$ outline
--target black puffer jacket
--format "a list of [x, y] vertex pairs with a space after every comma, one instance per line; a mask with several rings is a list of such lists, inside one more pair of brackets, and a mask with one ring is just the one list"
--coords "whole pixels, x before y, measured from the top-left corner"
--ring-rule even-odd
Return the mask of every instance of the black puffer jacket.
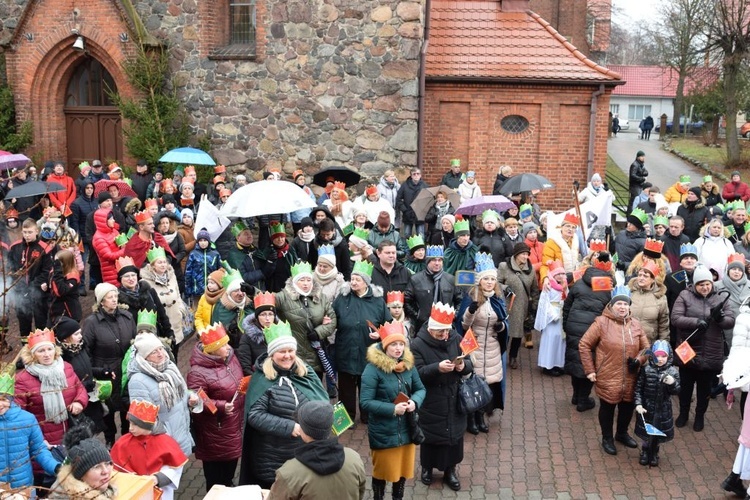
[[509, 257], [513, 255], [513, 244], [502, 228], [499, 228], [494, 232], [478, 231], [473, 240], [482, 252], [491, 252], [495, 266], [499, 266], [500, 263], [505, 261]]
[[372, 284], [382, 287], [384, 292], [398, 291], [405, 292], [411, 277], [410, 273], [404, 265], [397, 261], [389, 274], [384, 270], [379, 261], [374, 264], [372, 276]]
[[[412, 276], [406, 288], [405, 295], [405, 313], [412, 321], [414, 325], [414, 331], [419, 331], [423, 325], [429, 318], [433, 301], [435, 286], [433, 276], [429, 271], [425, 270], [417, 273]], [[437, 301], [451, 305], [457, 309], [461, 302], [461, 293], [454, 284], [454, 276], [444, 272], [439, 281], [439, 291]]]
[[[671, 395], [680, 394], [680, 383], [679, 370], [672, 365], [673, 357], [672, 351], [670, 350], [669, 358], [666, 364], [660, 367], [656, 363], [655, 357], [651, 355], [646, 363], [640, 370], [635, 390], [634, 404], [643, 406], [646, 410], [644, 417], [646, 421], [665, 433], [667, 437], [661, 437], [660, 442], [672, 440], [674, 433], [674, 423], [673, 419]], [[636, 435], [644, 440], [648, 440], [650, 436], [646, 432], [643, 419], [637, 416], [635, 430]], [[671, 375], [675, 380], [675, 384], [667, 385], [661, 382], [666, 375]]]
[[617, 269], [625, 270], [629, 267], [632, 261], [637, 254], [642, 251], [646, 240], [646, 235], [643, 230], [631, 231], [624, 230], [617, 234], [615, 241], [615, 246], [618, 257]]
[[254, 367], [255, 363], [261, 356], [267, 352], [267, 344], [262, 330], [257, 320], [255, 313], [246, 317], [243, 321], [242, 325], [243, 334], [240, 339], [237, 355], [243, 370], [243, 375], [251, 375], [254, 371]]
[[424, 221], [419, 221], [417, 215], [411, 207], [414, 200], [420, 191], [428, 187], [428, 186], [421, 178], [419, 182], [414, 183], [410, 177], [404, 181], [397, 194], [396, 207], [402, 214], [402, 223], [411, 224]]
[[466, 416], [457, 412], [458, 387], [462, 376], [470, 373], [474, 368], [468, 356], [464, 361], [464, 370], [460, 372], [441, 373], [438, 367], [439, 363], [447, 359], [453, 359], [461, 353], [460, 344], [461, 336], [452, 329], [448, 341], [440, 341], [431, 336], [425, 326], [418, 332], [417, 337], [412, 343], [411, 348], [420, 378], [426, 390], [426, 396], [419, 410], [420, 426], [425, 435], [425, 443], [433, 445], [454, 445], [461, 440], [466, 429]]
[[[722, 308], [722, 319], [718, 323], [710, 318], [712, 308], [721, 304], [726, 294], [719, 294], [712, 290], [706, 298], [695, 292], [692, 286], [680, 293], [671, 310], [671, 315], [670, 319], [676, 330], [676, 346], [689, 338], [688, 342], [697, 355], [684, 367], [696, 370], [721, 372], [723, 366], [724, 356], [724, 343], [723, 330], [733, 328], [736, 319], [730, 303], [726, 301]], [[708, 328], [704, 333], [698, 332], [690, 337], [692, 332], [696, 330], [701, 319], [708, 322]], [[682, 362], [678, 357], [677, 364], [683, 366]]]
[[701, 198], [700, 200], [690, 203], [685, 201], [677, 208], [677, 215], [683, 218], [685, 222], [685, 226], [683, 233], [689, 237], [691, 241], [695, 241], [700, 235], [700, 231], [710, 216], [709, 211], [705, 203], [705, 199]]
[[572, 376], [584, 379], [585, 375], [581, 362], [579, 351], [579, 342], [596, 318], [601, 315], [611, 298], [610, 291], [592, 291], [591, 279], [595, 277], [612, 277], [609, 273], [593, 267], [589, 267], [585, 271], [582, 278], [573, 284], [564, 303], [563, 314], [566, 347], [565, 362], [565, 371]]
[[153, 289], [148, 282], [141, 280], [138, 285], [138, 290], [137, 295], [127, 292], [120, 285], [118, 296], [118, 303], [126, 305], [128, 310], [136, 321], [139, 310], [157, 311], [157, 336], [170, 339], [174, 342], [174, 333], [164, 306], [159, 299], [157, 291]]

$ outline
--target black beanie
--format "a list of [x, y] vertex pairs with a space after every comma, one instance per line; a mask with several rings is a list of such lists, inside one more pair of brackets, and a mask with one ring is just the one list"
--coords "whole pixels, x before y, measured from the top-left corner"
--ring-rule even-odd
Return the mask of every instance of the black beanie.
[[104, 444], [95, 438], [88, 438], [81, 441], [76, 445], [68, 449], [68, 457], [72, 468], [73, 476], [80, 481], [86, 473], [93, 467], [103, 462], [110, 462], [111, 458], [110, 454]]
[[307, 227], [314, 227], [313, 224], [312, 219], [309, 217], [305, 217], [301, 219], [300, 225], [300, 229], [303, 229]]
[[693, 193], [694, 194], [700, 199], [702, 195], [701, 190], [701, 188], [697, 186], [693, 187], [691, 187], [688, 191]]
[[333, 423], [333, 406], [327, 401], [308, 401], [300, 406], [297, 413], [297, 420], [304, 433], [314, 440], [324, 440], [329, 437]]
[[80, 324], [73, 319], [66, 316], [62, 316], [55, 327], [54, 326], [54, 331], [57, 341], [61, 342], [68, 338], [75, 333], [81, 329]]
[[111, 200], [112, 196], [106, 191], [103, 191], [99, 193], [98, 198], [98, 203], [100, 204], [104, 202], [104, 201]]

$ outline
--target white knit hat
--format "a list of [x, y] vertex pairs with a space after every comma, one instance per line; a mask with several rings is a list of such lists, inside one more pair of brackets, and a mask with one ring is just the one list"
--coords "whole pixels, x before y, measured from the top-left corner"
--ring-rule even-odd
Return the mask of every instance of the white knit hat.
[[97, 305], [100, 305], [102, 301], [107, 294], [112, 291], [118, 291], [117, 287], [107, 282], [98, 284], [95, 288], [95, 296]]
[[137, 352], [142, 358], [146, 358], [159, 347], [163, 347], [164, 345], [153, 333], [139, 333], [134, 340], [134, 345]]

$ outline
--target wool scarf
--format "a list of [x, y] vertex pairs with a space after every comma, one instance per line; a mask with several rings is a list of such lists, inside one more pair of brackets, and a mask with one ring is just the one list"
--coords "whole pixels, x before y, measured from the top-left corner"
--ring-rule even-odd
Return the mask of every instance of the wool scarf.
[[68, 385], [65, 374], [63, 361], [61, 357], [57, 357], [51, 365], [44, 365], [35, 362], [26, 367], [26, 371], [41, 381], [41, 385], [40, 389], [42, 396], [46, 421], [59, 424], [67, 421], [68, 415], [62, 390], [67, 389]]
[[157, 381], [160, 395], [161, 402], [170, 410], [183, 398], [186, 390], [186, 384], [175, 364], [167, 359], [163, 363], [159, 364], [151, 363], [139, 354], [136, 354], [135, 361], [141, 372]]

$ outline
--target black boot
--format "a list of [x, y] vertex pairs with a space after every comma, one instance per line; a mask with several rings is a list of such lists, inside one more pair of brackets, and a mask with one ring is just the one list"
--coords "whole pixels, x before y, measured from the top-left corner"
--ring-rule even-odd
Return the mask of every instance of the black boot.
[[579, 396], [576, 408], [577, 412], [584, 412], [593, 409], [596, 405], [595, 401], [591, 396], [582, 398]]
[[429, 486], [432, 482], [433, 481], [432, 468], [427, 468], [423, 467], [422, 469], [421, 476], [421, 482], [424, 484]]
[[693, 428], [694, 432], [701, 432], [704, 428], [704, 415], [705, 414], [696, 412]]
[[647, 446], [643, 446], [640, 453], [639, 460], [639, 464], [643, 466], [647, 466], [649, 463], [649, 451]]
[[372, 480], [373, 500], [383, 500], [385, 495], [386, 480], [373, 478]]
[[623, 444], [629, 448], [637, 448], [638, 446], [636, 441], [626, 432], [622, 433], [615, 433], [615, 440]]
[[489, 433], [489, 428], [488, 424], [485, 419], [485, 411], [479, 411], [475, 413], [476, 417], [476, 425], [478, 430], [483, 433]]
[[689, 405], [687, 408], [683, 408], [681, 405], [679, 414], [675, 422], [675, 426], [679, 428], [684, 427], [687, 423], [689, 416]]
[[611, 438], [603, 438], [602, 441], [602, 447], [605, 452], [610, 455], [617, 455], [617, 450], [615, 447], [613, 438], [609, 437]]
[[478, 435], [479, 431], [476, 421], [475, 413], [471, 413], [467, 415], [467, 431], [472, 434], [474, 435]]
[[733, 472], [732, 472], [722, 481], [721, 486], [723, 490], [730, 492], [739, 497], [744, 497], [748, 494], [739, 475]]
[[658, 467], [659, 461], [659, 445], [655, 443], [652, 447], [650, 451], [649, 464], [652, 467]]
[[405, 483], [406, 479], [402, 476], [399, 481], [393, 483], [392, 498], [394, 500], [402, 500], [404, 496], [405, 488]]
[[446, 470], [444, 474], [443, 481], [448, 487], [454, 491], [459, 491], [461, 488], [460, 482], [457, 476], [455, 465]]

